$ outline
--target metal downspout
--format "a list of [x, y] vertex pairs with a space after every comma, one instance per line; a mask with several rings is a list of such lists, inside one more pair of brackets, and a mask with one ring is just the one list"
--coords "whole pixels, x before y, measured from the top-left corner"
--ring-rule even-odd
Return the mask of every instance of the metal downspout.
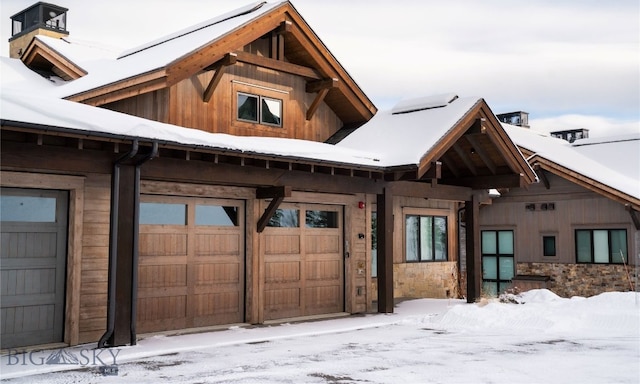
[[116, 303], [115, 299], [116, 291], [115, 277], [117, 264], [117, 259], [118, 219], [119, 197], [120, 175], [120, 164], [134, 157], [137, 153], [139, 148], [138, 141], [134, 139], [131, 150], [114, 162], [111, 187], [110, 222], [109, 255], [108, 301], [107, 316], [107, 330], [100, 339], [98, 343], [98, 348], [105, 348], [108, 339], [112, 336], [115, 326], [115, 309]]
[[137, 301], [138, 279], [139, 247], [139, 222], [140, 200], [140, 169], [143, 164], [158, 156], [158, 142], [153, 141], [152, 151], [142, 159], [135, 164], [135, 179], [134, 192], [135, 196], [134, 211], [134, 231], [132, 243], [133, 250], [132, 269], [131, 310], [130, 328], [131, 336], [130, 345], [137, 345], [137, 331], [136, 327], [137, 313]]

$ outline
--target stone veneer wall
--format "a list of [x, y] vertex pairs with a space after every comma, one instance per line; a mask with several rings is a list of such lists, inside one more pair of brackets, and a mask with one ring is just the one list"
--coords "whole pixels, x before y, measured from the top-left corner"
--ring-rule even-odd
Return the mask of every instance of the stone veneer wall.
[[[516, 263], [517, 274], [527, 275], [550, 276], [551, 280], [547, 284], [549, 289], [558, 295], [563, 297], [582, 296], [586, 297], [596, 295], [604, 292], [617, 291], [632, 291], [624, 265], [576, 264], [544, 263]], [[637, 269], [633, 266], [627, 266], [631, 282], [635, 286], [635, 280]]]
[[456, 298], [460, 296], [458, 289], [458, 270], [456, 262], [434, 262], [430, 263], [408, 263], [394, 264], [394, 297], [411, 298]]

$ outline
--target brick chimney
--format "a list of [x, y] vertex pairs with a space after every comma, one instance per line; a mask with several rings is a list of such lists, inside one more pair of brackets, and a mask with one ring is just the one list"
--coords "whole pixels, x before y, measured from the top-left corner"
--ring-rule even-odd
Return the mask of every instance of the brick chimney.
[[10, 58], [20, 58], [28, 45], [36, 35], [42, 35], [59, 38], [65, 37], [69, 34], [66, 28], [67, 19], [66, 16], [68, 9], [52, 4], [42, 2], [38, 2], [11, 17], [12, 29], [12, 36], [9, 40], [10, 46]]

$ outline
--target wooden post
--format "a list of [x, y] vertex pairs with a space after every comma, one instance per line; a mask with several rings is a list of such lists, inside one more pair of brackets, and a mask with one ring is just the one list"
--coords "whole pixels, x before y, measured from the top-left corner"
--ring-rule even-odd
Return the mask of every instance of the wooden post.
[[481, 267], [481, 256], [479, 222], [479, 199], [478, 195], [473, 193], [470, 201], [465, 201], [465, 216], [466, 238], [466, 259], [467, 281], [467, 303], [474, 303], [481, 293], [482, 272]]
[[393, 196], [389, 188], [384, 188], [383, 193], [377, 195], [377, 247], [378, 313], [393, 313], [394, 309], [393, 278]]
[[109, 346], [120, 346], [129, 344], [131, 340], [131, 314], [132, 302], [131, 297], [132, 289], [137, 288], [132, 286], [133, 238], [135, 229], [133, 213], [135, 206], [135, 166], [122, 164], [120, 168], [119, 194], [117, 251], [117, 261], [115, 279], [116, 288], [115, 297], [116, 302], [115, 311], [115, 324], [114, 331], [109, 341]]

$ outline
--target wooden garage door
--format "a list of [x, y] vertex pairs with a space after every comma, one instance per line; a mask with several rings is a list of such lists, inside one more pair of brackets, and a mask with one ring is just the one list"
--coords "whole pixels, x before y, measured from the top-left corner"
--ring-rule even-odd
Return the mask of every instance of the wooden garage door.
[[1, 237], [1, 265], [0, 269], [1, 299], [1, 348], [10, 348], [63, 341], [66, 245], [67, 241], [67, 191], [24, 190], [3, 188], [0, 197]]
[[142, 196], [140, 219], [138, 303], [137, 329], [139, 333], [161, 331], [242, 322], [244, 317], [244, 203], [240, 201], [175, 197], [160, 197]]
[[264, 271], [265, 309], [265, 320], [321, 314], [335, 313], [344, 311], [343, 223], [341, 206], [309, 204], [282, 204], [264, 230], [263, 243], [265, 267]]

